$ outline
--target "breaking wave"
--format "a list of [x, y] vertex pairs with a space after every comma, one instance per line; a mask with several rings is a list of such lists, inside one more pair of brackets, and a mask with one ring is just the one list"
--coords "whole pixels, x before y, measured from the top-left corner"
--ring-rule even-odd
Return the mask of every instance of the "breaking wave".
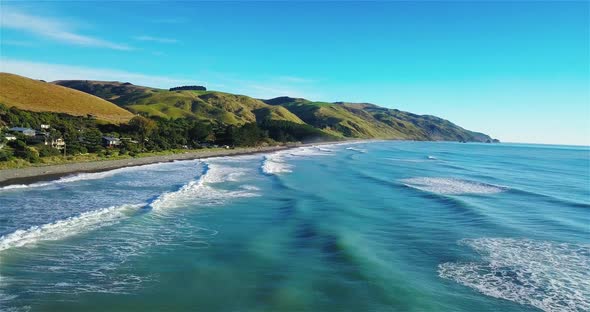
[[264, 158], [261, 167], [262, 172], [268, 175], [274, 175], [292, 172], [293, 166], [286, 162], [290, 159], [302, 157], [334, 155], [333, 150], [327, 148], [316, 146], [307, 146], [289, 150], [285, 150], [272, 153], [264, 156]]
[[100, 172], [86, 173], [80, 173], [72, 175], [65, 176], [60, 178], [56, 180], [43, 182], [38, 182], [30, 184], [16, 184], [0, 187], [0, 191], [5, 190], [10, 190], [28, 188], [36, 188], [69, 183], [82, 181], [89, 180], [97, 180], [106, 178], [114, 176], [121, 173], [141, 170], [145, 170], [147, 167], [151, 167], [161, 165], [161, 163], [157, 163], [155, 164], [151, 164], [138, 166], [126, 167], [105, 171]]
[[234, 198], [259, 196], [259, 194], [254, 192], [257, 189], [250, 187], [242, 187], [236, 190], [229, 190], [213, 187], [213, 184], [217, 184], [227, 182], [238, 182], [240, 177], [246, 174], [245, 169], [227, 166], [215, 163], [205, 163], [203, 173], [198, 179], [189, 182], [176, 191], [164, 193], [155, 199], [149, 206], [156, 210], [181, 206], [189, 203], [203, 205], [216, 205], [224, 203], [227, 199]]
[[276, 174], [292, 172], [290, 165], [286, 163], [284, 159], [281, 156], [281, 154], [271, 154], [265, 156], [261, 168], [264, 173], [270, 175], [274, 175]]
[[501, 192], [506, 190], [506, 187], [499, 186], [473, 181], [451, 178], [429, 177], [418, 177], [416, 178], [402, 179], [401, 182], [407, 186], [424, 191], [441, 194], [453, 195], [468, 194], [492, 194]]
[[24, 230], [18, 230], [9, 234], [0, 237], [0, 251], [16, 247], [20, 247], [37, 243], [41, 241], [49, 241], [62, 239], [79, 233], [93, 230], [97, 228], [117, 223], [121, 220], [128, 217], [130, 211], [135, 210], [145, 205], [142, 204], [135, 205], [126, 204], [83, 213], [77, 216], [38, 226], [34, 226]]
[[580, 245], [523, 239], [497, 238], [463, 239], [460, 244], [470, 247], [482, 256], [482, 262], [458, 263], [444, 263], [439, 265], [438, 272], [440, 277], [452, 280], [489, 296], [509, 300], [520, 304], [533, 306], [545, 311], [590, 311], [590, 245]]

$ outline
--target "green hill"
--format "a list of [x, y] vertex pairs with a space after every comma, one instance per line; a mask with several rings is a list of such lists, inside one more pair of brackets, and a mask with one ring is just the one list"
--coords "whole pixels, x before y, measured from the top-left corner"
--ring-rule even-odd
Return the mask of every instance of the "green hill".
[[14, 106], [19, 109], [38, 112], [52, 112], [65, 113], [76, 116], [94, 115], [98, 119], [113, 123], [121, 123], [126, 122], [132, 118], [133, 114], [126, 110], [112, 103], [98, 97], [90, 95], [86, 93], [49, 83], [7, 73], [0, 73], [0, 103], [10, 107]]
[[296, 123], [304, 123], [299, 118], [283, 107], [276, 107], [270, 106], [259, 100], [245, 96], [213, 91], [206, 91], [184, 90], [175, 91], [137, 86], [129, 83], [98, 81], [90, 81], [71, 80], [67, 81], [54, 81], [55, 84], [71, 88], [97, 96], [114, 103], [133, 112], [166, 118], [194, 117], [206, 121], [216, 121], [228, 124], [241, 124], [258, 121], [265, 119], [290, 121]]
[[446, 120], [434, 116], [424, 115], [418, 115], [393, 109], [384, 108], [373, 104], [363, 103], [351, 103], [339, 102], [335, 103], [315, 102], [298, 98], [280, 97], [265, 101], [268, 105], [281, 106], [286, 108], [307, 123], [326, 132], [346, 137], [363, 138], [386, 138], [418, 140], [442, 140], [465, 141], [479, 141], [484, 142], [491, 139], [489, 136], [464, 129]]
[[370, 138], [420, 140], [485, 141], [491, 140], [490, 136], [464, 129], [446, 120], [434, 116], [414, 114], [393, 109], [384, 108], [373, 104], [339, 102], [335, 103], [315, 102], [299, 98], [281, 97], [268, 100], [260, 100], [245, 96], [213, 91], [196, 91], [192, 90], [172, 91], [138, 86], [128, 83], [115, 82], [70, 80], [71, 81], [56, 81], [55, 84], [72, 88], [103, 98], [133, 112], [166, 118], [194, 117], [201, 120], [236, 125], [252, 122], [261, 122], [265, 120], [288, 121], [300, 124], [307, 124], [335, 137], [348, 138]]

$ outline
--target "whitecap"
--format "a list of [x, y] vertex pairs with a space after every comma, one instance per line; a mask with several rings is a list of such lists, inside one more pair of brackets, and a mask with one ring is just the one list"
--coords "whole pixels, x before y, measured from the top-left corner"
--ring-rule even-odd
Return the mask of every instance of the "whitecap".
[[86, 232], [104, 226], [116, 223], [128, 216], [127, 211], [137, 209], [143, 206], [143, 204], [135, 205], [126, 204], [126, 205], [117, 206], [86, 212], [76, 216], [43, 225], [31, 227], [25, 230], [18, 230], [0, 237], [0, 252], [11, 248], [34, 244], [43, 241], [59, 240], [82, 232]]
[[262, 172], [268, 175], [275, 175], [292, 172], [293, 166], [287, 162], [289, 159], [305, 157], [325, 156], [334, 155], [333, 151], [325, 148], [321, 148], [317, 146], [306, 146], [288, 150], [278, 151], [264, 156], [261, 168]]
[[456, 263], [452, 262], [439, 265], [438, 272], [440, 277], [451, 280], [476, 290], [485, 295], [508, 300], [525, 305], [530, 305], [545, 311], [590, 311], [590, 245], [581, 245], [523, 239], [501, 238], [464, 239], [459, 243], [475, 250], [482, 258], [481, 262]]
[[274, 153], [276, 154], [265, 155], [261, 168], [264, 173], [269, 175], [273, 175], [292, 172], [292, 167], [286, 163], [281, 153]]
[[319, 151], [321, 152], [325, 152], [330, 153], [334, 152], [334, 150], [326, 148], [319, 146], [312, 146], [315, 148]]
[[407, 186], [424, 191], [441, 194], [453, 195], [468, 194], [492, 194], [501, 192], [507, 189], [504, 187], [478, 182], [453, 178], [431, 177], [418, 177], [416, 178], [402, 179], [401, 182]]
[[106, 171], [87, 173], [79, 173], [65, 176], [55, 180], [43, 182], [38, 182], [30, 184], [16, 184], [0, 187], [0, 191], [7, 190], [11, 190], [29, 188], [36, 188], [69, 183], [90, 180], [98, 180], [103, 179], [117, 175], [123, 173], [137, 171], [142, 171], [152, 167], [160, 166], [167, 163], [156, 163], [154, 164], [149, 164], [138, 166], [133, 166], [120, 168]]
[[215, 187], [213, 185], [228, 182], [239, 182], [241, 177], [246, 175], [247, 169], [225, 166], [220, 163], [209, 162], [205, 164], [205, 171], [198, 179], [189, 182], [176, 191], [166, 192], [155, 199], [150, 205], [155, 210], [182, 206], [189, 203], [208, 206], [221, 204], [232, 198], [249, 197], [260, 196], [251, 188], [240, 188], [236, 190], [227, 190]]

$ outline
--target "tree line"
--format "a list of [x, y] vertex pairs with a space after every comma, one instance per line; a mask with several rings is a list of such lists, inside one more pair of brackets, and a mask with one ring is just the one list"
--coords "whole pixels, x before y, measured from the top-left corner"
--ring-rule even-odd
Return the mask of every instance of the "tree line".
[[[214, 121], [207, 121], [191, 118], [166, 119], [157, 117], [135, 116], [126, 124], [105, 124], [91, 117], [75, 116], [59, 113], [26, 111], [0, 104], [0, 162], [19, 157], [32, 163], [38, 162], [43, 157], [63, 155], [67, 156], [93, 153], [102, 156], [117, 154], [134, 156], [141, 152], [153, 152], [177, 149], [194, 149], [221, 146], [236, 147], [269, 145], [288, 142], [330, 140], [335, 138], [311, 126], [287, 121], [267, 120], [239, 125], [229, 125]], [[65, 150], [59, 150], [40, 141], [36, 138], [9, 132], [10, 127], [23, 127], [39, 130], [42, 124], [50, 125], [43, 135], [49, 139], [63, 139], [65, 143]], [[103, 137], [119, 138], [119, 144], [115, 146], [105, 146]], [[5, 136], [8, 134], [16, 136], [16, 140], [7, 140]]]
[[188, 90], [205, 91], [206, 91], [206, 88], [203, 86], [181, 86], [177, 87], [174, 87], [169, 89], [169, 91], [175, 91]]

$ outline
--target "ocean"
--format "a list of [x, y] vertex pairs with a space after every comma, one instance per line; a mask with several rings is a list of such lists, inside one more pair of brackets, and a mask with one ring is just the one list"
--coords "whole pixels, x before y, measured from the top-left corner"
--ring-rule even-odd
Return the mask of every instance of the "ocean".
[[542, 311], [590, 311], [590, 148], [582, 147], [538, 145], [380, 141], [303, 147], [273, 153], [164, 163], [69, 176], [53, 181], [0, 188], [0, 311]]

